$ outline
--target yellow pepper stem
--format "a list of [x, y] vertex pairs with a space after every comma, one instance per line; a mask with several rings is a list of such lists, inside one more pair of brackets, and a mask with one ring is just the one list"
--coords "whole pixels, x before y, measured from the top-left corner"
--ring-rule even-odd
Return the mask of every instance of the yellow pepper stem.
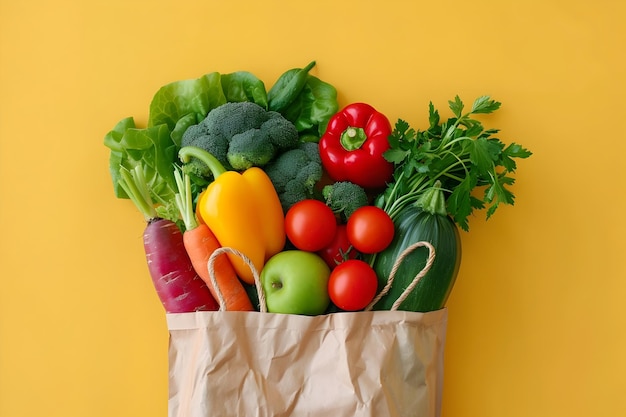
[[208, 152], [198, 147], [192, 146], [184, 146], [179, 151], [179, 159], [184, 163], [190, 162], [191, 158], [197, 158], [208, 166], [213, 175], [214, 179], [220, 175], [227, 171], [217, 158]]

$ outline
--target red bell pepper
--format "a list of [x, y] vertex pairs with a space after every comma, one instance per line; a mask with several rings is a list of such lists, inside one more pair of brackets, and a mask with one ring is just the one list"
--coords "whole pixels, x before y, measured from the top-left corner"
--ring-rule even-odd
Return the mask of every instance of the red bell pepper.
[[330, 178], [336, 181], [349, 181], [368, 189], [383, 187], [392, 177], [394, 168], [393, 164], [384, 159], [383, 154], [389, 147], [388, 138], [392, 131], [391, 125], [387, 117], [366, 103], [354, 103], [347, 106], [330, 119], [326, 131], [320, 139], [319, 144], [320, 155], [323, 166]]

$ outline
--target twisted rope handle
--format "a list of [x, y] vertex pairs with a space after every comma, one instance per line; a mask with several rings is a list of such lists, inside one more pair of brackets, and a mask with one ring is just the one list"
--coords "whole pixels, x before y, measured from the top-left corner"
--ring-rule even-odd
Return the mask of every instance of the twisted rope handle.
[[365, 309], [365, 311], [370, 311], [381, 298], [388, 293], [392, 286], [397, 271], [400, 265], [411, 252], [420, 247], [427, 247], [430, 252], [425, 265], [414, 278], [407, 288], [405, 289], [391, 307], [390, 311], [396, 311], [402, 303], [414, 289], [422, 278], [426, 275], [432, 266], [436, 255], [436, 251], [432, 244], [426, 241], [419, 241], [406, 248], [398, 257], [392, 267], [387, 283], [377, 296], [372, 301]]
[[231, 253], [241, 258], [245, 262], [252, 272], [258, 295], [260, 312], [267, 312], [267, 307], [264, 292], [260, 280], [259, 274], [250, 258], [240, 251], [236, 249], [228, 247], [220, 247], [212, 253], [208, 261], [208, 269], [210, 278], [218, 298], [218, 302], [220, 306], [219, 311], [225, 311], [225, 306], [226, 302], [215, 277], [214, 262], [217, 257], [223, 254]]
[[[390, 311], [396, 311], [402, 303], [414, 289], [422, 278], [428, 273], [435, 259], [436, 253], [435, 249], [432, 244], [426, 241], [419, 241], [406, 248], [400, 255], [392, 267], [388, 280], [385, 286], [365, 309], [365, 311], [371, 311], [375, 304], [384, 296], [388, 293], [392, 286], [398, 269], [400, 265], [409, 254], [419, 247], [427, 247], [430, 252], [425, 265], [417, 274], [409, 285], [401, 294], [391, 307]], [[215, 259], [219, 256], [228, 253], [238, 256], [245, 262], [252, 272], [258, 295], [260, 312], [267, 312], [267, 307], [264, 292], [260, 280], [259, 274], [251, 260], [243, 253], [233, 248], [227, 247], [222, 247], [215, 250], [210, 257], [208, 263], [209, 276], [218, 297], [218, 302], [220, 306], [220, 311], [224, 311], [226, 302], [223, 295], [220, 290], [215, 276], [214, 265]]]

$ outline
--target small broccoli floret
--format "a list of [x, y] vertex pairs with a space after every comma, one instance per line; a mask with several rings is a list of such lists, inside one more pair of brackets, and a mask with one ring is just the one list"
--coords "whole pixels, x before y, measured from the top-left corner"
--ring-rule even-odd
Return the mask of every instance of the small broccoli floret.
[[298, 132], [294, 124], [288, 120], [279, 113], [274, 111], [268, 111], [269, 119], [261, 125], [261, 130], [268, 135], [269, 141], [275, 146], [278, 151], [290, 149], [296, 147], [300, 142]]
[[274, 156], [276, 152], [276, 148], [271, 142], [267, 140], [261, 129], [251, 129], [241, 133], [237, 134], [232, 137], [228, 146], [227, 156], [228, 160], [233, 168], [243, 170], [255, 166], [261, 167], [267, 164]]
[[291, 206], [297, 202], [305, 199], [313, 197], [315, 186], [322, 176], [322, 166], [317, 143], [301, 143], [297, 148], [291, 149], [283, 152], [264, 168], [275, 187], [284, 210], [285, 214]]
[[347, 221], [351, 214], [359, 208], [368, 205], [368, 197], [363, 187], [348, 181], [341, 181], [325, 186], [322, 190], [322, 195], [326, 202], [326, 203], [334, 212], [339, 213], [343, 220]]
[[[295, 126], [278, 112], [269, 111], [255, 103], [249, 102], [228, 102], [211, 110], [201, 122], [188, 128], [182, 136], [182, 146], [196, 146], [212, 154], [227, 168], [242, 171], [253, 166], [261, 167], [268, 163], [280, 152], [296, 147], [299, 142], [298, 132]], [[211, 175], [207, 168], [200, 162], [192, 159], [187, 170], [204, 177]]]

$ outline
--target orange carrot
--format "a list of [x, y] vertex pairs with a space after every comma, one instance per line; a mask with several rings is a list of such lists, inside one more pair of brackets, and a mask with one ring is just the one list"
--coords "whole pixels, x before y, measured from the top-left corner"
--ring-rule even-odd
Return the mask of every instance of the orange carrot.
[[196, 272], [206, 284], [213, 297], [219, 302], [218, 289], [223, 298], [222, 309], [228, 311], [254, 311], [253, 305], [228, 256], [218, 256], [214, 263], [214, 277], [218, 288], [216, 289], [209, 274], [208, 265], [209, 258], [214, 251], [222, 246], [207, 225], [197, 220], [193, 207], [191, 195], [190, 179], [186, 174], [177, 168], [175, 174], [178, 190], [176, 197], [176, 202], [186, 229], [183, 234], [183, 242], [188, 255]]
[[[219, 301], [219, 297], [210, 278], [208, 268], [208, 261], [213, 251], [221, 247], [218, 241], [210, 229], [204, 224], [200, 224], [196, 227], [185, 231], [183, 235], [184, 244], [196, 272], [206, 283], [211, 293], [215, 299]], [[220, 255], [215, 259], [214, 266], [214, 277], [221, 293], [224, 299], [223, 309], [227, 311], [250, 311], [254, 310], [250, 299], [234, 269], [227, 255]]]

